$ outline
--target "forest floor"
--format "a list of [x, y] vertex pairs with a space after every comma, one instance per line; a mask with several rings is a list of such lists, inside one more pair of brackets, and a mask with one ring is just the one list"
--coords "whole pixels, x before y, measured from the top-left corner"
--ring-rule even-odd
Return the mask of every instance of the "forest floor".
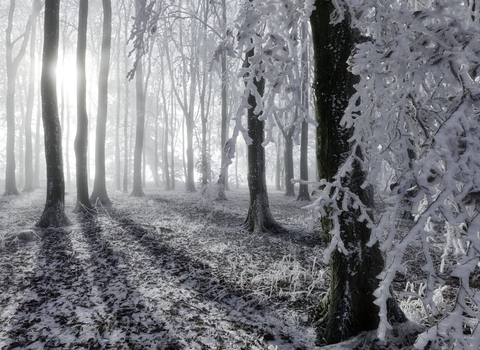
[[284, 196], [281, 192], [269, 193], [273, 216], [288, 230], [283, 234], [252, 235], [241, 228], [248, 209], [248, 193], [246, 189], [227, 192], [228, 201], [214, 201], [215, 194], [188, 193], [147, 188], [145, 198], [135, 198], [120, 192], [109, 193], [112, 205], [97, 207], [94, 213], [84, 215], [71, 213], [76, 197], [75, 193], [67, 194], [66, 202], [72, 226], [60, 229], [35, 230], [34, 225], [43, 210], [45, 192], [40, 190], [27, 194], [0, 197], [0, 349], [315, 349], [316, 334], [310, 316], [327, 290], [329, 280], [327, 267], [322, 263], [323, 242], [318, 233], [306, 233], [306, 223], [310, 214], [301, 208], [306, 204]]

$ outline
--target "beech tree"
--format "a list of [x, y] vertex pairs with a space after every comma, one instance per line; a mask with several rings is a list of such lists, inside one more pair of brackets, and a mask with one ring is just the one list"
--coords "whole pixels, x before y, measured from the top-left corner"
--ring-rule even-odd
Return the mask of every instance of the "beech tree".
[[[260, 233], [268, 230], [275, 231], [281, 230], [281, 226], [275, 220], [270, 210], [265, 173], [265, 152], [263, 143], [265, 139], [264, 134], [264, 121], [260, 119], [262, 111], [257, 104], [257, 99], [261, 99], [264, 93], [265, 79], [261, 76], [255, 76], [251, 73], [246, 73], [251, 76], [246, 77], [253, 85], [255, 91], [249, 91], [247, 103], [249, 105], [247, 117], [248, 123], [248, 135], [249, 139], [248, 148], [248, 181], [250, 197], [250, 201], [248, 213], [244, 225], [246, 229], [255, 233]], [[244, 67], [248, 69], [252, 63], [250, 61], [254, 56], [254, 48], [246, 53]]]
[[[375, 293], [379, 283], [377, 277], [382, 271], [384, 263], [378, 242], [370, 246], [371, 230], [367, 220], [362, 220], [365, 216], [370, 217], [373, 206], [372, 187], [363, 187], [366, 174], [359, 161], [353, 161], [348, 176], [340, 176], [338, 173], [350, 152], [352, 147], [350, 139], [353, 130], [346, 129], [341, 122], [350, 98], [354, 92], [355, 77], [348, 71], [347, 61], [356, 43], [357, 37], [351, 26], [349, 14], [346, 10], [343, 19], [334, 23], [330, 20], [335, 11], [334, 4], [329, 1], [317, 0], [311, 16], [311, 21], [314, 52], [314, 90], [317, 121], [317, 162], [319, 178], [326, 180], [323, 190], [329, 201], [324, 200], [321, 217], [323, 236], [329, 247], [326, 251], [329, 258], [331, 280], [328, 293], [320, 306], [319, 337], [330, 344], [342, 341], [363, 331], [378, 329], [380, 318]], [[390, 299], [388, 311], [390, 323], [406, 322], [406, 318], [401, 311], [394, 300]], [[362, 155], [359, 149], [355, 154], [361, 161]], [[363, 205], [355, 208], [357, 197]]]
[[16, 183], [15, 172], [15, 100], [16, 78], [19, 66], [22, 60], [25, 55], [32, 27], [35, 25], [36, 17], [41, 8], [39, 0], [34, 2], [33, 10], [27, 22], [26, 27], [21, 39], [20, 46], [16, 55], [12, 52], [18, 39], [12, 39], [13, 20], [16, 4], [16, 0], [10, 0], [6, 32], [6, 52], [7, 82], [6, 113], [7, 119], [7, 145], [6, 149], [7, 155], [6, 159], [5, 188], [4, 195], [19, 195]]
[[44, 128], [45, 152], [47, 175], [46, 202], [44, 210], [36, 226], [45, 228], [50, 227], [60, 227], [69, 225], [70, 222], [65, 213], [65, 188], [63, 168], [61, 134], [61, 129], [58, 111], [56, 75], [55, 67], [57, 66], [58, 57], [59, 35], [59, 0], [45, 0], [45, 7], [44, 34], [43, 58], [41, 80], [42, 116]]
[[86, 106], [86, 83], [85, 62], [87, 38], [88, 8], [88, 0], [81, 0], [79, 4], [79, 20], [78, 31], [77, 54], [77, 134], [75, 140], [76, 171], [77, 202], [74, 211], [78, 212], [92, 207], [91, 203], [89, 199], [88, 184], [87, 158], [88, 136], [88, 118]]
[[[352, 137], [355, 149], [360, 149], [365, 158], [363, 168], [368, 170], [367, 183], [375, 184], [386, 165], [395, 172], [388, 191], [381, 196], [387, 208], [378, 214], [369, 246], [379, 243], [386, 256], [385, 267], [379, 276], [380, 283], [375, 293], [380, 310], [379, 338], [385, 340], [388, 323], [386, 312], [390, 295], [390, 287], [396, 275], [411, 267], [407, 257], [408, 251], [413, 250], [421, 256], [421, 270], [426, 273], [420, 278], [423, 288], [410, 288], [408, 297], [422, 302], [421, 317], [429, 320], [423, 333], [418, 336], [415, 345], [417, 349], [447, 348], [464, 349], [478, 349], [480, 336], [478, 304], [480, 293], [474, 283], [479, 273], [480, 250], [479, 229], [479, 168], [478, 155], [480, 144], [478, 119], [480, 48], [478, 5], [477, 1], [460, 1], [410, 2], [404, 3], [383, 1], [375, 2], [375, 11], [371, 12], [373, 2], [368, 1], [354, 8], [353, 25], [360, 30], [365, 30], [369, 40], [359, 44], [350, 60], [351, 71], [359, 77], [359, 83], [346, 111], [344, 122], [354, 130]], [[399, 221], [406, 211], [414, 215], [407, 225], [401, 225]], [[356, 157], [352, 151], [344, 166], [349, 168]], [[446, 289], [450, 298], [447, 307], [438, 302], [446, 297]]]
[[30, 58], [29, 77], [28, 86], [27, 103], [25, 115], [25, 182], [23, 192], [30, 192], [34, 190], [34, 180], [33, 157], [32, 134], [32, 124], [35, 94], [36, 76], [36, 64], [35, 60], [36, 56], [36, 37], [37, 18], [39, 10], [35, 9], [41, 6], [39, 0], [38, 0], [33, 3], [34, 8], [34, 12], [31, 18], [32, 22], [30, 44], [29, 50]]
[[308, 139], [309, 119], [308, 120], [309, 109], [309, 53], [307, 40], [309, 40], [307, 33], [307, 23], [303, 22], [301, 25], [300, 31], [302, 46], [300, 69], [301, 81], [301, 91], [300, 89], [301, 106], [305, 109], [303, 118], [301, 118], [301, 131], [300, 176], [299, 192], [298, 195], [297, 200], [302, 200], [309, 201], [311, 200], [307, 181], [308, 183]]
[[93, 189], [90, 199], [93, 202], [99, 201], [103, 204], [109, 204], [110, 200], [107, 193], [106, 184], [105, 161], [105, 149], [106, 131], [108, 104], [108, 81], [110, 65], [111, 37], [111, 30], [112, 12], [110, 0], [102, 0], [103, 10], [103, 27], [100, 69], [98, 83], [98, 108], [96, 130], [95, 157], [95, 177]]

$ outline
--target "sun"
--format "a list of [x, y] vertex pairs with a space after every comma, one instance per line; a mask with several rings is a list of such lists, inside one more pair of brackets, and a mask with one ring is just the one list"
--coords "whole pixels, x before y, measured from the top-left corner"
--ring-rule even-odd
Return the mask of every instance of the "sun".
[[57, 64], [57, 89], [59, 94], [62, 93], [62, 88], [64, 94], [68, 94], [70, 99], [75, 98], [76, 94], [77, 73], [75, 56], [73, 54], [67, 53], [64, 55], [59, 51], [59, 56]]

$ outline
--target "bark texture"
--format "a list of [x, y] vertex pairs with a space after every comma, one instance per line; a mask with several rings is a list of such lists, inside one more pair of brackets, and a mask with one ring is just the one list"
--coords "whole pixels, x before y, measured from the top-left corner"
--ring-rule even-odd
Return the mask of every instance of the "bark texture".
[[[300, 96], [302, 104], [305, 109], [305, 112], [308, 116], [309, 110], [309, 105], [308, 80], [309, 82], [308, 47], [306, 44], [307, 36], [307, 23], [303, 22], [301, 29], [301, 38], [304, 45], [301, 60], [301, 96]], [[308, 123], [304, 117], [301, 126], [300, 165], [300, 179], [304, 181], [308, 181]], [[311, 199], [307, 184], [299, 184], [299, 192], [297, 200], [304, 201], [310, 201]]]
[[74, 212], [80, 212], [86, 209], [93, 208], [89, 199], [88, 184], [87, 158], [88, 140], [88, 119], [86, 105], [86, 70], [85, 66], [87, 35], [88, 9], [88, 0], [80, 0], [79, 5], [79, 22], [77, 48], [77, 132], [74, 145], [76, 160], [76, 176], [77, 200]]
[[[350, 27], [349, 12], [345, 12], [346, 19], [335, 26], [329, 23], [334, 7], [331, 1], [316, 0], [316, 9], [312, 14], [311, 21], [314, 50], [314, 90], [317, 121], [317, 161], [319, 177], [331, 181], [352, 149], [348, 140], [351, 135], [351, 131], [340, 126], [340, 122], [354, 89], [355, 78], [347, 69], [347, 62], [356, 41], [355, 34]], [[375, 298], [373, 294], [378, 286], [377, 276], [382, 270], [384, 263], [378, 244], [367, 247], [371, 232], [364, 222], [358, 222], [359, 211], [352, 209], [342, 213], [339, 219], [342, 240], [349, 254], [345, 255], [339, 249], [333, 252], [330, 259], [331, 282], [328, 294], [320, 306], [319, 339], [327, 344], [336, 343], [351, 337], [361, 332], [376, 329], [379, 322], [379, 308], [374, 304]], [[358, 162], [353, 164], [352, 172], [342, 185], [358, 195], [365, 204], [373, 208], [373, 197], [371, 188], [361, 189], [366, 175]], [[392, 299], [390, 305], [390, 318], [393, 323], [406, 321], [405, 317]], [[329, 243], [334, 222], [325, 216], [321, 221], [325, 241]], [[361, 159], [362, 155], [358, 152], [357, 156]]]
[[71, 224], [65, 214], [65, 188], [62, 155], [61, 130], [58, 109], [56, 78], [55, 69], [58, 59], [59, 25], [59, 0], [47, 0], [45, 4], [44, 39], [42, 71], [41, 80], [42, 116], [44, 127], [45, 152], [47, 176], [46, 203], [43, 213], [36, 226], [45, 228], [50, 227], [62, 227]]
[[89, 200], [94, 204], [97, 200], [103, 204], [109, 204], [110, 200], [107, 193], [106, 184], [105, 155], [106, 130], [108, 103], [108, 82], [110, 62], [112, 19], [111, 0], [102, 0], [103, 8], [103, 27], [101, 57], [98, 88], [98, 107], [96, 133], [95, 154], [95, 177], [92, 194]]
[[[254, 96], [250, 94], [248, 100], [249, 106], [247, 120], [248, 118], [248, 136], [252, 139], [252, 143], [248, 147], [248, 182], [250, 197], [250, 204], [248, 213], [244, 225], [247, 230], [256, 233], [264, 232], [268, 230], [273, 231], [282, 231], [281, 227], [275, 220], [270, 210], [266, 183], [265, 168], [265, 151], [262, 144], [264, 140], [264, 121], [258, 119], [260, 115], [254, 113], [257, 104]], [[262, 77], [260, 80], [254, 79], [254, 83], [260, 96], [263, 96], [265, 83]], [[245, 67], [250, 66], [249, 60], [254, 54], [253, 48], [246, 54]]]

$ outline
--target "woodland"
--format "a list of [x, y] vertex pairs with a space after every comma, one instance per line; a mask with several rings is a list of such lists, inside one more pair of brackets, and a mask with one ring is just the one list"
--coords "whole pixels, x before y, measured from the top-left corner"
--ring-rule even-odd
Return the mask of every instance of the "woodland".
[[9, 0], [0, 2], [0, 17], [6, 28], [0, 42], [0, 121], [0, 182], [4, 194], [0, 199], [0, 349], [480, 349], [480, 5], [477, 0], [33, 0]]

